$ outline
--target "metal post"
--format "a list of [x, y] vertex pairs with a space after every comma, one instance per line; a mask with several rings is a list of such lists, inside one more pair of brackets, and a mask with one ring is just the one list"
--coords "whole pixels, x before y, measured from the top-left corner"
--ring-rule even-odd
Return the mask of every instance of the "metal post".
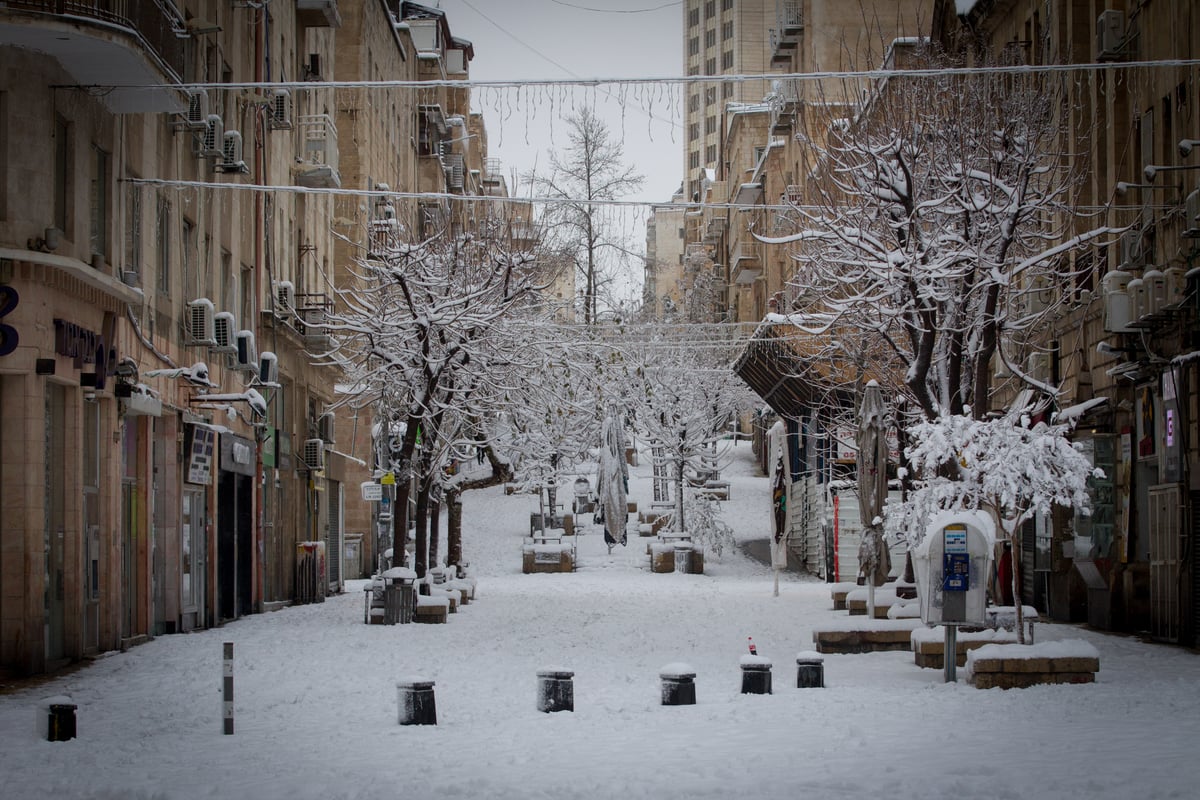
[[944, 683], [956, 682], [957, 651], [956, 653], [956, 625], [945, 625], [944, 654]]
[[227, 641], [224, 645], [223, 674], [223, 734], [228, 735], [234, 734], [233, 681], [233, 643]]

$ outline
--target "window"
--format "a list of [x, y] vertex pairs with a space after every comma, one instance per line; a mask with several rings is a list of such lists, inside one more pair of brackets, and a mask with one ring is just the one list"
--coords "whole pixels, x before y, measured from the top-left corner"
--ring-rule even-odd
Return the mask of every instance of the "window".
[[214, 271], [212, 265], [212, 240], [211, 235], [206, 234], [203, 241], [203, 250], [201, 254], [201, 259], [199, 263], [198, 276], [202, 281], [204, 291], [203, 296], [215, 300], [216, 296], [213, 278], [214, 278]]
[[125, 262], [124, 269], [140, 277], [142, 260], [143, 224], [142, 191], [137, 185], [131, 183], [129, 193], [128, 224], [125, 228]]
[[220, 309], [225, 310], [235, 309], [237, 305], [237, 286], [232, 269], [232, 257], [230, 251], [221, 248], [221, 288]]
[[689, 142], [698, 139], [700, 134], [699, 131], [699, 123], [691, 123], [689, 126], [689, 131], [688, 136]]
[[686, 237], [686, 229], [683, 227], [678, 227], [678, 238], [682, 240]]
[[732, 21], [729, 21], [722, 24], [722, 39], [724, 42], [733, 38], [734, 25]]
[[242, 263], [240, 273], [240, 313], [239, 324], [244, 328], [253, 329], [253, 317], [255, 296], [254, 292], [253, 271], [248, 265]]
[[710, 135], [716, 133], [717, 130], [716, 115], [710, 115], [706, 117], [705, 124], [705, 134]]
[[688, 56], [694, 56], [699, 53], [699, 37], [690, 37], [688, 43]]
[[716, 58], [708, 58], [705, 63], [705, 75], [712, 75], [716, 74]]
[[711, 28], [705, 31], [705, 48], [713, 48], [716, 44], [716, 30]]
[[716, 12], [716, 5], [715, 0], [707, 0], [705, 4], [705, 18], [708, 19], [712, 18]]
[[53, 215], [54, 225], [70, 238], [68, 214], [68, 204], [70, 173], [69, 145], [70, 127], [67, 121], [61, 117], [56, 117], [54, 125], [54, 206]]
[[689, 28], [698, 26], [700, 21], [699, 14], [700, 10], [698, 7], [689, 10], [688, 15], [688, 24]]
[[170, 203], [160, 196], [158, 202], [156, 213], [157, 265], [157, 290], [160, 295], [170, 295], [170, 242], [171, 238], [170, 225]]
[[705, 91], [705, 99], [706, 105], [711, 105], [717, 102], [717, 91], [716, 87], [708, 87]]
[[196, 238], [194, 223], [190, 220], [184, 218], [182, 222], [181, 249], [181, 267], [180, 272], [182, 286], [186, 301], [197, 298], [195, 283], [195, 256], [194, 251]]
[[723, 98], [728, 99], [733, 97], [734, 87], [732, 83], [724, 83], [722, 89]]
[[109, 211], [108, 189], [109, 155], [102, 149], [93, 144], [92, 149], [92, 166], [89, 185], [89, 201], [90, 205], [89, 230], [90, 254], [108, 255], [108, 233]]
[[734, 4], [734, 0], [722, 0], [722, 11], [729, 11], [733, 9]]
[[694, 76], [699, 74], [699, 68], [695, 65], [689, 65], [687, 71], [687, 76]]
[[725, 51], [722, 56], [722, 69], [727, 70], [732, 69], [734, 64], [733, 51]]
[[689, 155], [689, 169], [695, 169], [699, 168], [700, 164], [700, 156], [699, 151], [692, 151]]
[[718, 154], [717, 151], [717, 145], [713, 144], [706, 147], [706, 163], [712, 164], [716, 162]]
[[695, 112], [699, 110], [699, 93], [692, 93], [689, 98], [689, 112]]

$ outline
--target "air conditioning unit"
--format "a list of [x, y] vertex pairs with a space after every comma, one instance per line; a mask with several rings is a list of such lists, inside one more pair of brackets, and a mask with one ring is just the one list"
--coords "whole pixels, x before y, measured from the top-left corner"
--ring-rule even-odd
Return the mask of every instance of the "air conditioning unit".
[[1048, 275], [1038, 275], [1030, 283], [1022, 297], [1023, 304], [1027, 315], [1035, 315], [1041, 313], [1054, 304], [1055, 294], [1052, 278]]
[[335, 416], [333, 412], [327, 411], [320, 416], [317, 421], [317, 429], [318, 435], [328, 446], [332, 446], [335, 442]]
[[1164, 272], [1165, 281], [1164, 306], [1168, 308], [1176, 307], [1184, 301], [1187, 290], [1187, 271], [1180, 267], [1168, 267]]
[[249, 170], [243, 159], [243, 141], [240, 132], [231, 131], [224, 134], [221, 158], [216, 167], [218, 172], [248, 173]]
[[1188, 238], [1200, 238], [1200, 188], [1189, 194], [1185, 200], [1185, 216], [1184, 229], [1182, 236]]
[[201, 131], [206, 127], [208, 117], [210, 113], [209, 98], [207, 92], [203, 90], [187, 90], [188, 104], [186, 110], [180, 114], [180, 118], [176, 126], [177, 129]]
[[332, 348], [332, 342], [328, 330], [326, 312], [322, 307], [303, 308], [299, 311], [302, 320], [301, 331], [304, 337], [306, 348], [315, 352], [326, 352]]
[[278, 358], [273, 352], [265, 351], [259, 356], [259, 373], [258, 377], [261, 384], [268, 386], [278, 386]]
[[459, 190], [463, 189], [464, 183], [464, 162], [462, 154], [449, 154], [444, 157], [444, 168], [447, 184], [450, 189], [455, 189]]
[[1145, 305], [1145, 315], [1156, 315], [1165, 304], [1166, 282], [1164, 273], [1157, 269], [1147, 269], [1142, 278], [1146, 294]]
[[268, 110], [268, 128], [275, 130], [290, 130], [293, 126], [292, 118], [293, 114], [291, 91], [285, 89], [278, 89], [273, 92]]
[[257, 372], [259, 367], [254, 332], [247, 330], [241, 330], [236, 335], [236, 351], [232, 368], [240, 371]]
[[295, 288], [293, 283], [289, 281], [277, 281], [274, 286], [275, 300], [275, 313], [278, 315], [292, 315], [295, 311]]
[[311, 471], [319, 471], [325, 469], [325, 442], [318, 438], [305, 440], [303, 450], [303, 461], [306, 467]]
[[214, 336], [214, 307], [212, 302], [204, 297], [188, 302], [188, 327], [186, 344], [193, 346], [214, 346], [216, 342]]
[[198, 132], [197, 139], [196, 155], [201, 158], [210, 157], [222, 157], [224, 150], [224, 128], [222, 118], [215, 114], [210, 114], [206, 119], [206, 123], [203, 129]]
[[1114, 9], [1109, 9], [1102, 12], [1097, 19], [1096, 28], [1096, 60], [1101, 61], [1108, 61], [1117, 60], [1123, 57], [1125, 40], [1124, 31], [1125, 27], [1124, 12]]
[[230, 312], [219, 312], [214, 317], [213, 321], [214, 343], [210, 348], [213, 352], [222, 353], [237, 353], [237, 347], [235, 338], [236, 332], [236, 321], [234, 315]]
[[1122, 234], [1119, 240], [1119, 265], [1121, 269], [1141, 269], [1145, 266], [1146, 256], [1143, 246], [1143, 238], [1141, 230], [1129, 230]]
[[1131, 298], [1128, 293], [1128, 285], [1132, 277], [1129, 273], [1122, 270], [1113, 270], [1104, 275], [1101, 281], [1101, 290], [1103, 295], [1105, 312], [1104, 321], [1104, 330], [1111, 333], [1116, 332], [1126, 332], [1130, 329], [1129, 325], [1132, 320]]
[[1147, 288], [1144, 282], [1141, 278], [1134, 278], [1128, 282], [1127, 290], [1130, 300], [1131, 316], [1132, 320], [1136, 321], [1140, 320], [1147, 315], [1148, 309]]

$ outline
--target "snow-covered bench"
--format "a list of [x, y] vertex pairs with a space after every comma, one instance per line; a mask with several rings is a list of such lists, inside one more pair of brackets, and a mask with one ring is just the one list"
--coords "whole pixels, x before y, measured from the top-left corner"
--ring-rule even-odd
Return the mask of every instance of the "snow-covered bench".
[[968, 653], [966, 664], [967, 679], [978, 688], [1022, 688], [1042, 684], [1077, 683], [1090, 683], [1095, 681], [1095, 674], [1099, 669], [1099, 654], [1094, 646], [1083, 640], [1062, 640], [1033, 645], [1007, 644], [988, 644]]
[[450, 609], [451, 599], [443, 593], [438, 596], [417, 595], [417, 604], [414, 610], [413, 622], [422, 623], [446, 623]]

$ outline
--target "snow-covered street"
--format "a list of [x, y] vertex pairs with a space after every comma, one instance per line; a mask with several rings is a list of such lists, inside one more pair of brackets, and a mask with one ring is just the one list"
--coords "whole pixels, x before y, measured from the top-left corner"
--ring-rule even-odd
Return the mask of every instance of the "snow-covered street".
[[[770, 569], [734, 551], [706, 558], [704, 575], [652, 574], [640, 538], [608, 555], [598, 528], [589, 526], [579, 542], [578, 572], [522, 575], [520, 546], [534, 499], [495, 488], [465, 495], [464, 549], [479, 583], [477, 598], [442, 625], [364, 626], [362, 581], [327, 602], [243, 618], [220, 629], [165, 637], [52, 680], [0, 694], [2, 796], [16, 798], [538, 798], [917, 797], [924, 798], [1191, 797], [1200, 778], [1194, 746], [1200, 735], [1200, 658], [1188, 651], [1066, 625], [1038, 625], [1038, 640], [1085, 639], [1100, 651], [1097, 683], [983, 691], [964, 683], [944, 685], [941, 670], [919, 669], [908, 652], [824, 656], [826, 689], [795, 689], [795, 654], [812, 648], [811, 629], [847, 613], [832, 611], [827, 584], [788, 574], [774, 597]], [[740, 540], [765, 538], [769, 527], [767, 479], [756, 476], [749, 444], [741, 443], [725, 471], [732, 492], [722, 511]], [[438, 726], [398, 726], [396, 681], [415, 678], [435, 680]], [[65, 694], [78, 706], [78, 739], [63, 743], [44, 742], [35, 729], [40, 701]], [[542, 714], [535, 709], [537, 671], [549, 667], [574, 670], [575, 713]], [[749, 635], [774, 665], [774, 695], [741, 695], [738, 663]], [[696, 706], [660, 706], [660, 666], [682, 661], [696, 670]], [[222, 643], [235, 643], [236, 734], [221, 735]], [[648, 504], [650, 466], [631, 468], [630, 499]]]

